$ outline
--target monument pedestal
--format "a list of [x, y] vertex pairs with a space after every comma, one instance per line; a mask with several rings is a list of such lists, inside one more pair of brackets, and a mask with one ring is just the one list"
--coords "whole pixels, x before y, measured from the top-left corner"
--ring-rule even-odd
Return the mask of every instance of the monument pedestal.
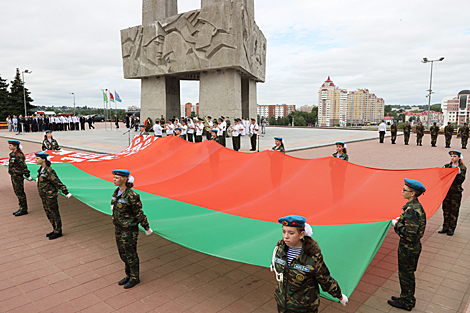
[[163, 115], [166, 121], [174, 117], [179, 118], [181, 117], [180, 99], [180, 82], [177, 78], [166, 76], [159, 77], [150, 77], [142, 79], [141, 90], [141, 113], [140, 117], [142, 124], [149, 116], [155, 123], [155, 119], [159, 118]]

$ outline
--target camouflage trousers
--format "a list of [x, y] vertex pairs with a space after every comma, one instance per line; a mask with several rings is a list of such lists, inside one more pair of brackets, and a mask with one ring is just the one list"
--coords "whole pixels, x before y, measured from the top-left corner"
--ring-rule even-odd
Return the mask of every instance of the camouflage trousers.
[[24, 191], [24, 180], [23, 176], [13, 175], [11, 175], [11, 180], [16, 197], [17, 195], [20, 210], [23, 211], [27, 212], [28, 211], [27, 200], [26, 195]]
[[40, 195], [43, 205], [43, 207], [47, 217], [49, 220], [53, 228], [54, 232], [58, 233], [62, 233], [62, 226], [61, 219], [59, 211], [58, 201], [57, 197], [47, 198], [49, 197], [45, 196]]
[[410, 135], [410, 133], [405, 132], [404, 135], [404, 141], [406, 145], [409, 141]]
[[462, 147], [465, 147], [466, 148], [468, 140], [468, 137], [467, 136], [463, 136], [462, 135], [461, 140]]
[[411, 309], [416, 302], [416, 298], [414, 297], [415, 291], [415, 272], [417, 267], [418, 261], [421, 251], [421, 241], [414, 244], [404, 243], [400, 241], [398, 249], [398, 260], [399, 278], [401, 290], [400, 298], [400, 302], [406, 307]]
[[125, 264], [125, 270], [126, 276], [130, 277], [133, 280], [139, 280], [139, 258], [137, 252], [137, 243], [139, 231], [137, 230], [125, 231], [119, 230], [115, 227], [115, 234], [118, 251], [121, 259]]
[[417, 143], [418, 145], [422, 144], [422, 139], [424, 135], [422, 134], [417, 134]]
[[437, 135], [433, 136], [435, 135], [431, 135], [431, 145], [436, 145], [437, 139]]
[[452, 135], [447, 135], [446, 133], [445, 138], [445, 142], [446, 146], [450, 146], [451, 144]]
[[397, 133], [393, 133], [392, 131], [391, 135], [391, 139], [392, 143], [395, 143], [397, 137]]
[[442, 204], [443, 215], [444, 217], [443, 229], [455, 230], [459, 214], [459, 210], [461, 202], [462, 192], [453, 192], [449, 191], [446, 196]]
[[278, 313], [318, 313], [318, 306], [309, 308], [308, 310], [304, 311], [296, 311], [288, 309], [282, 308], [282, 307], [278, 305]]

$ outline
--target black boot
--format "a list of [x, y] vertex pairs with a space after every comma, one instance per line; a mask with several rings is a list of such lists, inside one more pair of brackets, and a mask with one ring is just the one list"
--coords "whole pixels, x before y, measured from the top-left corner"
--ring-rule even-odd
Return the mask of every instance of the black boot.
[[59, 233], [53, 232], [53, 234], [49, 236], [49, 240], [53, 240], [62, 236], [62, 232]]
[[51, 232], [47, 234], [46, 233], [46, 237], [49, 237], [54, 234], [54, 231]]
[[[394, 300], [399, 301], [401, 298], [400, 297], [392, 296], [391, 299]], [[415, 303], [411, 306], [415, 307]]]
[[399, 301], [401, 300], [390, 300], [386, 301], [392, 306], [397, 308], [402, 309], [409, 311], [413, 310], [411, 309], [413, 308], [409, 308], [404, 305]]
[[139, 283], [140, 283], [140, 280], [135, 280], [131, 279], [124, 285], [124, 289], [128, 289], [133, 287]]
[[130, 277], [126, 276], [126, 277], [119, 281], [118, 284], [119, 285], [124, 285], [128, 283], [130, 279]]
[[445, 233], [446, 233], [450, 230], [446, 228], [442, 228], [442, 229], [438, 231], [438, 233], [442, 234]]
[[21, 210], [21, 209], [19, 209], [11, 214], [15, 215], [17, 214], [22, 211]]
[[25, 215], [28, 214], [28, 211], [20, 211], [15, 214], [14, 215], [18, 217], [19, 216]]
[[454, 230], [448, 230], [447, 235], [449, 236], [453, 236], [454, 234]]

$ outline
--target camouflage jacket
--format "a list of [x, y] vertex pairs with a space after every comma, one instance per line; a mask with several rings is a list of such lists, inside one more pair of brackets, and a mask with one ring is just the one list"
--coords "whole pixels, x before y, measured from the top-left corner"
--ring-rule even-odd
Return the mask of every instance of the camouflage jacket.
[[438, 126], [431, 126], [430, 128], [430, 132], [432, 136], [438, 136], [439, 128]]
[[424, 126], [422, 125], [417, 125], [416, 128], [416, 133], [420, 135], [424, 135]]
[[220, 143], [220, 141], [218, 137], [218, 136], [214, 137], [210, 137], [209, 139], [210, 141], [214, 141], [218, 143]]
[[27, 178], [30, 177], [30, 172], [25, 162], [25, 158], [24, 155], [20, 156], [16, 151], [12, 151], [9, 155], [9, 158], [8, 173], [13, 176], [23, 176]]
[[468, 138], [469, 136], [469, 132], [470, 130], [468, 126], [463, 126], [459, 128], [459, 132], [461, 137]]
[[51, 139], [51, 142], [50, 142], [46, 139], [44, 139], [42, 145], [42, 149], [43, 151], [48, 150], [58, 150], [62, 149], [60, 148], [58, 143], [55, 139]]
[[[451, 192], [461, 192], [465, 189], [462, 188], [462, 184], [465, 180], [466, 176], [466, 167], [459, 165], [460, 172], [459, 170], [459, 172], [455, 178], [449, 190]], [[452, 164], [450, 163], [443, 165], [443, 168], [452, 168]]]
[[405, 133], [410, 133], [411, 131], [411, 125], [409, 124], [405, 124], [403, 127], [404, 134]]
[[65, 195], [69, 193], [65, 185], [61, 181], [58, 177], [54, 169], [47, 166], [43, 168], [41, 166], [38, 171], [37, 180], [37, 184], [40, 197], [54, 198], [58, 196], [58, 190], [61, 190], [63, 193]]
[[448, 127], [447, 125], [444, 129], [444, 133], [447, 135], [452, 135], [454, 131], [454, 128], [453, 127], [448, 125]]
[[279, 151], [283, 153], [285, 153], [285, 149], [281, 144], [281, 147], [280, 145], [278, 149], [277, 146], [275, 146], [270, 150], [275, 151]]
[[400, 216], [400, 218], [394, 228], [395, 232], [399, 235], [400, 241], [406, 244], [414, 244], [418, 242], [423, 237], [426, 226], [426, 215], [424, 210], [417, 198], [406, 203], [402, 208], [403, 212]]
[[343, 151], [341, 155], [338, 156], [338, 154], [336, 151], [333, 155], [332, 153], [332, 156], [335, 157], [342, 159], [346, 161], [350, 160], [349, 159], [348, 155]]
[[343, 295], [338, 283], [330, 274], [329, 270], [324, 262], [320, 248], [314, 240], [315, 253], [311, 256], [308, 256], [303, 249], [298, 257], [293, 259], [290, 266], [288, 266], [287, 255], [288, 247], [282, 239], [277, 244], [278, 249], [275, 258], [275, 265], [277, 273], [283, 273], [283, 280], [277, 283], [275, 294], [275, 298], [278, 306], [286, 310], [290, 310], [302, 312], [304, 311], [309, 312], [318, 307], [319, 303], [319, 283], [324, 291], [339, 299]]
[[391, 127], [391, 132], [392, 134], [396, 134], [398, 129], [398, 126], [396, 124], [392, 124]]
[[145, 229], [149, 229], [147, 218], [142, 209], [142, 203], [138, 194], [130, 188], [126, 188], [126, 189], [119, 197], [118, 195], [119, 187], [114, 192], [112, 197], [111, 204], [113, 211], [112, 215], [113, 223], [117, 228], [127, 230], [138, 230], [138, 223]]

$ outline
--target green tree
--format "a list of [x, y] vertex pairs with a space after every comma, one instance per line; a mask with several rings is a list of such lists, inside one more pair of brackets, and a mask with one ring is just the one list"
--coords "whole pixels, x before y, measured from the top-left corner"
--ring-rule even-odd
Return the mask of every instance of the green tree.
[[11, 111], [7, 114], [24, 115], [24, 94], [25, 92], [26, 104], [26, 109], [29, 115], [34, 109], [36, 107], [30, 104], [34, 101], [30, 96], [30, 91], [25, 87], [23, 91], [24, 83], [21, 77], [21, 73], [17, 67], [15, 79], [10, 83], [10, 88], [9, 105], [8, 109]]
[[10, 113], [8, 111], [9, 104], [9, 97], [8, 86], [9, 86], [6, 79], [2, 79], [0, 75], [0, 120], [3, 122]]
[[274, 116], [271, 116], [269, 119], [269, 125], [275, 125], [277, 124], [276, 119]]
[[[430, 109], [431, 111], [442, 112], [441, 104], [439, 103], [435, 104], [434, 104], [430, 106]], [[426, 109], [427, 111], [427, 108]]]
[[384, 107], [384, 111], [385, 115], [387, 113], [391, 113], [392, 111], [392, 106], [390, 105], [385, 105]]

